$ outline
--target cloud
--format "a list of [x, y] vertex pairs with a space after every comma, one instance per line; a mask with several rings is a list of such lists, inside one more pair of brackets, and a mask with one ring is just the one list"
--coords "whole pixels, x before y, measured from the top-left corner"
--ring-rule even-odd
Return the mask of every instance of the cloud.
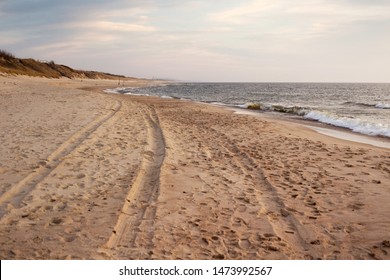
[[88, 0], [82, 1], [72, 0], [62, 1], [40, 0], [20, 0], [18, 1], [7, 1], [0, 6], [0, 13], [4, 13], [5, 17], [0, 19], [0, 23], [7, 24], [15, 29], [19, 28], [42, 27], [44, 28], [52, 24], [57, 25], [64, 23], [69, 23], [88, 20], [99, 20], [126, 17], [128, 20], [134, 18], [145, 10], [141, 9], [147, 4], [138, 5], [140, 1], [133, 1], [113, 0], [109, 1], [97, 0]]
[[24, 41], [24, 35], [22, 34], [18, 34], [13, 31], [1, 31], [0, 29], [0, 45], [3, 47], [11, 46], [17, 44], [18, 44]]
[[231, 77], [239, 70], [243, 78], [246, 71], [254, 76], [266, 73], [287, 73], [303, 60], [308, 67], [318, 68], [320, 64], [331, 70], [332, 59], [344, 64], [346, 69], [361, 57], [368, 61], [378, 61], [384, 65], [390, 63], [387, 53], [390, 43], [387, 35], [390, 24], [390, 1], [380, 0], [220, 0], [216, 1], [198, 0], [110, 0], [72, 0], [64, 1], [42, 0], [0, 0], [0, 45], [19, 56], [27, 56], [53, 60], [76, 67], [128, 73], [129, 69], [144, 76], [150, 71], [150, 76], [178, 77], [201, 80], [224, 75]]
[[343, 18], [347, 21], [374, 20], [380, 20], [384, 18], [390, 18], [389, 10], [390, 6], [388, 5], [375, 5], [371, 3], [369, 6], [365, 5], [354, 4], [341, 1], [312, 1], [303, 0], [299, 1], [296, 1], [296, 5], [290, 7], [286, 10], [286, 14], [301, 16], [318, 17], [322, 19], [326, 17], [334, 19], [335, 18]]
[[210, 19], [221, 23], [228, 24], [243, 24], [250, 23], [254, 16], [258, 18], [280, 7], [276, 0], [274, 1], [262, 0], [260, 1], [258, 0], [243, 4], [234, 8], [218, 12], [212, 13], [209, 15]]
[[111, 32], [114, 34], [120, 32], [128, 33], [131, 32], [150, 32], [157, 31], [157, 28], [147, 25], [128, 22], [117, 22], [105, 20], [91, 20], [87, 21], [82, 21], [61, 25], [61, 28], [73, 29], [75, 30], [79, 29], [82, 32], [87, 32], [102, 33]]
[[223, 25], [235, 26], [242, 29], [245, 34], [245, 27], [256, 29], [257, 33], [272, 33], [276, 34], [280, 33], [284, 35], [289, 32], [296, 33], [299, 37], [306, 36], [316, 36], [325, 35], [329, 32], [333, 32], [344, 25], [360, 21], [374, 21], [386, 20], [390, 18], [390, 7], [385, 1], [375, 1], [376, 4], [367, 5], [369, 1], [361, 1], [357, 4], [350, 1], [298, 0], [293, 2], [284, 0], [254, 0], [256, 1], [246, 2], [234, 8], [229, 9], [209, 14], [210, 20]]
[[14, 46], [15, 50], [20, 50], [28, 55], [34, 51], [46, 52], [46, 55], [54, 55], [62, 53], [92, 49], [93, 44], [101, 49], [105, 42], [106, 48], [113, 47], [109, 44], [131, 38], [131, 33], [146, 33], [157, 31], [149, 22], [148, 14], [150, 9], [147, 1], [132, 1], [114, 0], [110, 1], [96, 0], [79, 1], [75, 0], [61, 1], [37, 0], [21, 1], [0, 1], [0, 13], [6, 14], [0, 18], [0, 34], [5, 35], [0, 38], [2, 45]]

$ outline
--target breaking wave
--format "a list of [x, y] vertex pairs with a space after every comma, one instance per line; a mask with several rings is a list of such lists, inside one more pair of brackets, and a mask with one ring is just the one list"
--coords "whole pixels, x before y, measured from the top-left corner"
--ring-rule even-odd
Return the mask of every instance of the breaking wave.
[[113, 89], [108, 89], [104, 90], [104, 92], [112, 94], [121, 94], [125, 95], [142, 96], [149, 96], [149, 94], [133, 93], [131, 92], [129, 88], [115, 88]]
[[384, 103], [382, 102], [374, 104], [370, 104], [359, 102], [346, 102], [342, 104], [345, 105], [347, 105], [363, 107], [369, 107], [374, 108], [372, 107], [379, 109], [390, 109], [390, 103]]
[[[275, 104], [271, 104], [256, 102], [250, 102], [243, 104], [237, 104], [227, 103], [214, 99], [213, 101], [202, 101], [209, 104], [259, 111], [268, 112], [274, 112], [294, 115], [302, 117], [309, 120], [312, 120], [327, 124], [352, 130], [352, 131], [368, 135], [390, 137], [390, 124], [384, 123], [366, 121], [358, 118], [347, 117], [341, 116], [336, 113], [332, 113], [328, 111], [315, 109], [312, 107], [290, 106]], [[355, 107], [356, 106], [382, 110], [385, 109], [390, 109], [390, 104], [388, 103], [382, 102], [371, 104], [347, 101], [341, 105]], [[126, 88], [122, 88], [108, 89], [104, 92], [109, 93], [130, 95], [141, 96], [149, 96], [149, 93], [134, 93], [134, 88]], [[154, 93], [153, 95], [161, 98], [172, 99], [190, 100], [202, 102], [199, 98], [191, 98], [178, 97], [173, 94]]]
[[323, 123], [345, 128], [349, 129], [356, 132], [369, 135], [382, 136], [390, 137], [390, 126], [388, 125], [370, 123], [356, 118], [350, 118], [338, 116], [334, 114], [327, 112], [314, 111], [310, 111], [304, 114], [304, 118], [318, 121]]
[[306, 108], [298, 106], [290, 106], [276, 105], [257, 103], [245, 103], [247, 104], [238, 105], [239, 108], [255, 110], [272, 111], [281, 113], [294, 114], [302, 116], [306, 113], [305, 112]]
[[376, 108], [383, 109], [390, 109], [390, 103], [379, 103], [375, 105]]

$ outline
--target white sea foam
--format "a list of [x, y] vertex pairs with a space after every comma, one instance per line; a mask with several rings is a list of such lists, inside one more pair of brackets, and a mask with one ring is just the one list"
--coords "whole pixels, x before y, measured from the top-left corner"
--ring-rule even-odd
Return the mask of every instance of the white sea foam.
[[148, 94], [138, 94], [129, 92], [125, 92], [127, 93], [123, 93], [126, 95], [139, 96], [151, 96]]
[[379, 147], [390, 149], [390, 142], [385, 141], [385, 138], [381, 139], [376, 137], [375, 138], [368, 136], [360, 134], [356, 134], [351, 132], [345, 132], [333, 129], [323, 128], [325, 127], [310, 126], [306, 126], [322, 134], [337, 138], [355, 142], [363, 143], [368, 144]]
[[225, 107], [230, 106], [232, 105], [230, 105], [225, 103], [219, 102], [212, 102], [209, 104], [220, 106], [227, 106]]
[[142, 96], [149, 96], [149, 94], [137, 93], [133, 93], [129, 91], [129, 88], [124, 88], [118, 87], [120, 88], [108, 89], [104, 90], [104, 92], [112, 94], [121, 94], [125, 95]]
[[[184, 100], [190, 100], [231, 107], [237, 107], [243, 109], [251, 109], [257, 111], [268, 111], [301, 116], [324, 123], [349, 129], [363, 134], [390, 137], [390, 124], [387, 120], [390, 107], [387, 87], [381, 93], [375, 101], [364, 95], [360, 89], [360, 85], [352, 85], [346, 89], [337, 85], [319, 85], [293, 84], [289, 85], [277, 84], [268, 85], [258, 84], [227, 85], [221, 84], [185, 84], [181, 85], [173, 85], [161, 87], [141, 88], [120, 87], [113, 89], [107, 89], [106, 92], [111, 93], [146, 96], [150, 95]], [[334, 90], [340, 91], [340, 97], [334, 101]], [[218, 94], [224, 86], [228, 87], [227, 94]], [[252, 94], [253, 89], [256, 92], [266, 92], [263, 94]], [[356, 97], [350, 93], [356, 91]], [[237, 105], [236, 100], [243, 103]], [[229, 102], [234, 99], [234, 103]], [[347, 115], [352, 117], [343, 117]], [[280, 90], [281, 94], [277, 95]]]
[[105, 89], [104, 92], [114, 94], [119, 94], [121, 93], [120, 90], [124, 90], [124, 88], [115, 88], [113, 89]]
[[338, 116], [334, 114], [327, 112], [314, 111], [310, 111], [304, 115], [305, 118], [315, 120], [324, 123], [340, 127], [347, 128], [355, 132], [370, 135], [378, 135], [383, 136], [390, 137], [390, 126], [382, 124], [376, 123], [371, 123], [361, 120], [357, 118], [350, 118]]
[[386, 103], [379, 103], [375, 105], [376, 108], [383, 109], [390, 109], [390, 104]]

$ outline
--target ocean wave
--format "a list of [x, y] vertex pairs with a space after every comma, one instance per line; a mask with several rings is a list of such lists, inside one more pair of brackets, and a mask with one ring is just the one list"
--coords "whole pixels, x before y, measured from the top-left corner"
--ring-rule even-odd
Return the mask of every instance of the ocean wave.
[[[300, 116], [312, 120], [331, 125], [349, 129], [356, 132], [368, 135], [374, 135], [390, 137], [390, 124], [377, 123], [373, 123], [356, 118], [343, 117], [336, 114], [325, 111], [320, 111], [313, 108], [297, 106], [290, 106], [275, 104], [266, 104], [258, 102], [250, 102], [238, 105], [226, 103], [214, 100], [215, 101], [202, 101], [209, 104], [231, 107], [236, 107], [244, 109], [248, 109], [257, 111], [273, 112], [289, 114]], [[381, 102], [382, 103], [372, 104], [353, 102], [346, 102], [342, 105], [361, 106], [380, 109], [390, 109], [390, 104]], [[114, 89], [108, 89], [104, 92], [111, 93], [141, 96], [149, 96], [149, 94], [143, 93], [132, 93], [132, 88], [116, 88]], [[177, 97], [173, 95], [154, 95], [163, 98], [169, 98], [192, 101], [190, 98]]]
[[356, 132], [368, 135], [383, 136], [390, 137], [390, 126], [387, 125], [370, 123], [359, 119], [343, 117], [327, 112], [314, 111], [310, 111], [304, 114], [304, 118], [318, 121], [327, 124], [349, 129]]
[[348, 105], [364, 107], [373, 107], [379, 109], [390, 109], [390, 104], [388, 103], [382, 103], [382, 102], [374, 104], [370, 104], [361, 102], [353, 102], [347, 101], [349, 102], [344, 102], [343, 105]]
[[106, 93], [115, 94], [119, 94], [119, 92], [117, 88], [113, 89], [108, 89], [102, 90]]
[[379, 103], [375, 105], [376, 108], [383, 109], [390, 109], [390, 103]]
[[286, 106], [276, 105], [272, 105], [271, 108], [272, 111], [283, 113], [293, 114], [301, 116], [305, 115], [307, 109], [303, 107], [297, 106]]
[[268, 111], [272, 111], [282, 113], [293, 114], [302, 116], [305, 114], [306, 108], [298, 106], [292, 106], [274, 105], [270, 104], [254, 103], [246, 103], [241, 105], [237, 105], [237, 107], [245, 109], [258, 110]]
[[104, 92], [112, 94], [121, 94], [125, 95], [142, 96], [149, 96], [149, 94], [137, 93], [132, 93], [129, 88], [115, 88], [113, 89], [108, 89], [104, 90]]
[[118, 94], [127, 94], [129, 92], [129, 88], [119, 87], [118, 88], [108, 89], [107, 89], [103, 91], [107, 93]]
[[260, 103], [256, 103], [252, 102], [254, 103], [247, 103], [238, 105], [236, 106], [243, 109], [260, 110], [265, 110], [266, 108], [266, 106], [264, 104]]
[[206, 102], [213, 105], [228, 107], [232, 106], [231, 105], [226, 103], [213, 101], [211, 102]]
[[373, 107], [376, 105], [366, 103], [360, 102], [346, 101], [348, 102], [344, 102], [343, 105], [353, 106], [366, 107]]

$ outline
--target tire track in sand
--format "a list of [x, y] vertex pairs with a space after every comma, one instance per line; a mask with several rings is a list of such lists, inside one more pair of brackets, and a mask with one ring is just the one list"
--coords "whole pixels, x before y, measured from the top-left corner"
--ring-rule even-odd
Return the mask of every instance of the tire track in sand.
[[160, 126], [158, 117], [153, 107], [143, 108], [141, 106], [140, 110], [143, 115], [148, 131], [148, 138], [140, 168], [127, 196], [116, 224], [108, 241], [102, 247], [99, 252], [105, 254], [108, 258], [120, 259], [124, 258], [129, 259], [144, 259], [151, 258], [153, 254], [154, 221], [157, 209], [156, 202], [159, 195], [160, 185], [160, 172], [165, 156], [165, 140]]
[[[254, 182], [257, 189], [261, 194], [256, 194], [258, 200], [261, 204], [261, 210], [259, 214], [266, 216], [275, 234], [279, 237], [281, 241], [287, 242], [288, 246], [284, 247], [280, 247], [289, 258], [304, 259], [314, 257], [309, 255], [310, 246], [308, 240], [313, 240], [314, 238], [311, 234], [288, 207], [286, 205], [282, 198], [280, 197], [276, 188], [265, 175], [260, 163], [254, 161], [254, 159], [244, 150], [238, 147], [235, 143], [230, 141], [226, 135], [212, 128], [213, 132], [221, 139], [224, 139], [223, 144], [224, 148], [234, 155], [241, 155], [238, 157], [234, 157], [230, 160], [235, 163], [239, 168], [240, 172], [247, 175]], [[256, 172], [248, 171], [249, 170], [256, 170]]]
[[114, 105], [109, 110], [109, 112], [96, 118], [88, 124], [79, 130], [63, 143], [52, 153], [48, 156], [46, 160], [41, 162], [39, 167], [20, 181], [7, 191], [0, 197], [0, 218], [3, 217], [6, 212], [7, 205], [10, 204], [14, 207], [18, 207], [26, 195], [32, 191], [38, 183], [43, 180], [62, 162], [64, 158], [77, 148], [85, 139], [104, 123], [114, 116], [121, 108], [123, 104], [119, 101], [116, 101]]

